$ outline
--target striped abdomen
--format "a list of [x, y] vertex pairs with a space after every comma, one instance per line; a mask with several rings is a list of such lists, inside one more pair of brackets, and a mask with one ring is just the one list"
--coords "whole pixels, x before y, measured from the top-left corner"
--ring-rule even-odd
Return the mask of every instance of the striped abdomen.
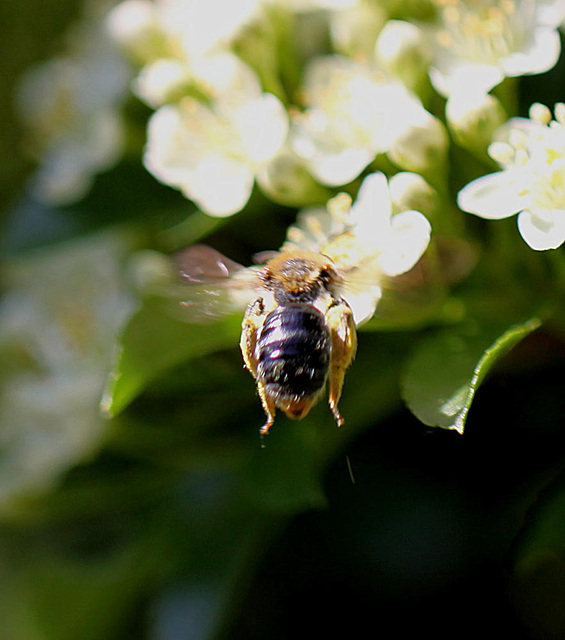
[[300, 398], [314, 395], [322, 389], [328, 374], [331, 351], [330, 333], [324, 316], [313, 306], [301, 303], [290, 303], [278, 307], [267, 316], [262, 327], [256, 345], [257, 365], [257, 376], [264, 384], [269, 393], [276, 398]]

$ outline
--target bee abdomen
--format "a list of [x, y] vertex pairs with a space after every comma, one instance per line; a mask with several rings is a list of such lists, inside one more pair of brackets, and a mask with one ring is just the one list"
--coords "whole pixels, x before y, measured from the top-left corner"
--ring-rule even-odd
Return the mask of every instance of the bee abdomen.
[[314, 306], [298, 303], [292, 303], [277, 307], [266, 318], [257, 341], [258, 376], [273, 395], [281, 397], [303, 397], [315, 394], [323, 387], [328, 373], [331, 353], [331, 344], [329, 330], [324, 316]]

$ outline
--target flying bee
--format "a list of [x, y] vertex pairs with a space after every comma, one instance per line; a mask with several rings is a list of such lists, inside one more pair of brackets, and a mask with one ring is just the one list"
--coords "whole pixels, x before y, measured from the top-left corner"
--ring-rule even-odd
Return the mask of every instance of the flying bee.
[[[329, 384], [329, 406], [339, 427], [344, 421], [338, 408], [346, 370], [354, 358], [357, 344], [355, 324], [352, 310], [339, 292], [343, 277], [330, 257], [312, 251], [293, 249], [263, 254], [264, 265], [246, 268], [230, 260], [212, 248], [202, 245], [194, 245], [179, 253], [175, 258], [182, 277], [193, 287], [192, 296], [188, 289], [183, 305], [197, 322], [231, 309], [235, 298], [244, 299], [246, 295], [250, 297], [243, 316], [240, 346], [245, 365], [255, 380], [266, 418], [260, 432], [265, 436], [273, 424], [277, 408], [290, 418], [300, 420], [306, 416]], [[229, 289], [229, 295], [222, 298], [222, 289]]]
[[344, 422], [338, 407], [346, 371], [354, 357], [357, 345], [355, 325], [351, 308], [339, 294], [338, 289], [342, 279], [332, 260], [324, 255], [306, 251], [288, 251], [272, 257], [259, 273], [260, 289], [256, 298], [248, 305], [243, 319], [240, 345], [246, 367], [254, 377], [267, 419], [261, 430], [261, 434], [267, 434], [274, 421], [276, 409], [283, 411], [290, 419], [303, 419], [322, 395], [327, 381], [329, 385], [329, 406], [339, 427]]

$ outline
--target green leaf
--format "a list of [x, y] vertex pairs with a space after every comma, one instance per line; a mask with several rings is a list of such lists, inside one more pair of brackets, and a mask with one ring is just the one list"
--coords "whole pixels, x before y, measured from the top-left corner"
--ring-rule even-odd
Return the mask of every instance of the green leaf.
[[467, 324], [437, 333], [422, 342], [413, 355], [403, 380], [402, 394], [407, 405], [417, 418], [427, 425], [450, 429], [463, 433], [468, 412], [478, 388], [493, 365], [520, 341], [540, 326], [541, 322], [538, 318], [531, 318], [512, 326]]
[[102, 403], [102, 411], [113, 417], [122, 411], [151, 383], [167, 372], [190, 359], [206, 355], [238, 344], [242, 319], [230, 316], [222, 321], [209, 324], [190, 324], [179, 321], [169, 314], [163, 301], [157, 298], [152, 298], [145, 301], [141, 307], [129, 320], [122, 335], [116, 363], [109, 377]]

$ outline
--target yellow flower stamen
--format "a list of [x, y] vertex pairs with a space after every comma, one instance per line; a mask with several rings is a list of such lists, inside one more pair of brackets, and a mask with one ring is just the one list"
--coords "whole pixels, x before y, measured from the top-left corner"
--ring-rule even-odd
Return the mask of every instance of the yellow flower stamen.
[[347, 193], [341, 192], [327, 202], [327, 208], [329, 212], [336, 221], [343, 222], [347, 221], [352, 204], [352, 197]]

